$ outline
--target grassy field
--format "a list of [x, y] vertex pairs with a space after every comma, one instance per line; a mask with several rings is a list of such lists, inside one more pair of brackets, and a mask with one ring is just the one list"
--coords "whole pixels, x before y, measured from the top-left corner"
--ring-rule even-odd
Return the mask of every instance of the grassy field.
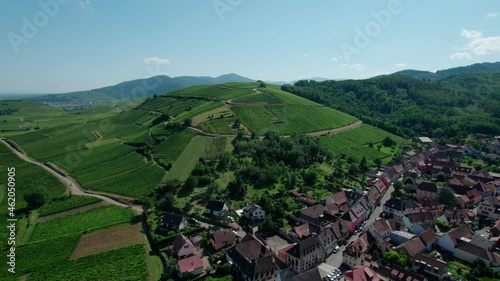
[[203, 156], [210, 143], [215, 138], [200, 136], [195, 136], [189, 143], [177, 160], [173, 165], [170, 171], [166, 173], [165, 180], [172, 180], [177, 179], [183, 181], [187, 179], [199, 160], [199, 158]]
[[213, 119], [221, 118], [229, 116], [231, 116], [235, 113], [226, 105], [222, 106], [202, 113], [198, 115], [193, 117], [192, 122], [193, 125], [195, 126], [205, 121], [207, 121]]
[[83, 197], [72, 197], [67, 199], [55, 201], [43, 206], [39, 210], [39, 216], [41, 217], [46, 216], [65, 211], [74, 209], [92, 204], [103, 201], [102, 199], [91, 197], [81, 196]]
[[303, 133], [313, 132], [341, 127], [355, 122], [356, 118], [326, 107], [295, 105], [276, 105], [254, 106], [236, 106], [232, 108], [237, 114], [243, 124], [251, 131], [259, 134], [263, 134], [267, 131], [274, 131], [280, 134]]
[[101, 229], [110, 226], [130, 222], [135, 216], [134, 212], [128, 209], [112, 205], [100, 207], [85, 212], [78, 213], [61, 218], [37, 224], [30, 238], [30, 241], [36, 241], [55, 238], [75, 234]]
[[408, 144], [409, 142], [397, 136], [384, 131], [369, 125], [364, 124], [357, 128], [330, 136], [323, 136], [319, 138], [321, 144], [335, 155], [344, 154], [349, 157], [350, 156], [359, 161], [361, 160], [363, 156], [366, 156], [367, 160], [372, 161], [376, 158], [383, 158], [387, 161], [391, 159], [394, 152], [391, 148], [384, 147], [380, 144], [385, 137], [390, 137], [400, 145]]
[[0, 142], [0, 170], [5, 171], [5, 175], [0, 178], [0, 185], [4, 192], [7, 188], [7, 169], [12, 167], [15, 168], [16, 194], [16, 208], [19, 209], [26, 207], [27, 203], [24, 201], [23, 196], [26, 192], [31, 190], [36, 187], [45, 187], [49, 201], [55, 198], [62, 197], [66, 189], [62, 183], [54, 176], [38, 166], [27, 162], [19, 158], [4, 144]]
[[96, 280], [139, 280], [143, 281], [147, 279], [147, 273], [144, 253], [145, 249], [145, 245], [136, 245], [128, 247], [69, 261], [65, 261], [40, 268], [31, 274], [29, 278], [30, 281], [56, 281], [63, 280], [67, 281]]

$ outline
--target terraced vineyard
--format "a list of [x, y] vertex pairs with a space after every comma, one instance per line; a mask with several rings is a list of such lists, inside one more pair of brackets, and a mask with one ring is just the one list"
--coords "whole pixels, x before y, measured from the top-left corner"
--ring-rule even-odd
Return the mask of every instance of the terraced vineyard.
[[[145, 245], [135, 245], [127, 247], [70, 261], [64, 261], [39, 268], [31, 274], [29, 280], [36, 281], [53, 281], [65, 280], [69, 281], [92, 280], [131, 280], [143, 281], [147, 279], [147, 272], [144, 257]], [[57, 271], [57, 275], [53, 274]]]
[[205, 150], [209, 147], [210, 143], [215, 138], [199, 136], [195, 136], [189, 143], [170, 170], [166, 175], [165, 179], [168, 180], [175, 180], [175, 179], [183, 181], [187, 179], [199, 160], [199, 158], [205, 154]]
[[61, 218], [37, 224], [30, 238], [30, 241], [37, 241], [82, 233], [88, 231], [95, 230], [118, 224], [130, 222], [135, 215], [131, 210], [112, 205], [108, 205], [90, 210], [82, 213], [78, 213]]
[[72, 197], [62, 200], [56, 201], [46, 205], [42, 206], [39, 210], [39, 216], [41, 217], [46, 216], [65, 211], [74, 209], [92, 204], [97, 203], [103, 200], [98, 198], [92, 197]]
[[232, 102], [237, 103], [282, 103], [283, 101], [273, 96], [266, 93], [261, 93], [257, 94], [253, 94], [239, 97], [232, 100]]

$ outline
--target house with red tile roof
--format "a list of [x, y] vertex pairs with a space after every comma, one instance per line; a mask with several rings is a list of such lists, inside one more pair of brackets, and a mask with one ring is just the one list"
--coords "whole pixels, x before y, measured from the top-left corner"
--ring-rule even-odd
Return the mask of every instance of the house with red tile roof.
[[449, 252], [454, 253], [456, 247], [458, 242], [461, 238], [466, 238], [470, 239], [472, 237], [473, 233], [469, 225], [465, 224], [463, 224], [458, 227], [449, 231], [443, 236], [439, 238], [436, 244], [441, 247], [441, 249], [445, 250]]
[[430, 229], [421, 233], [419, 236], [420, 239], [425, 246], [425, 250], [428, 251], [432, 251], [432, 250], [434, 247], [437, 240], [437, 238], [433, 232], [434, 231]]
[[385, 244], [385, 238], [389, 237], [389, 235], [392, 229], [388, 222], [384, 219], [380, 219], [365, 227], [365, 229], [375, 240], [377, 246], [384, 254], [386, 249]]
[[441, 260], [432, 258], [421, 254], [416, 254], [412, 263], [412, 270], [421, 274], [425, 276], [429, 276], [429, 279], [433, 280], [437, 279], [438, 280], [443, 280], [449, 277], [450, 275], [448, 272], [448, 267], [446, 262]]
[[457, 241], [457, 245], [454, 252], [454, 257], [461, 260], [471, 263], [478, 259], [479, 259], [486, 263], [493, 271], [498, 272], [500, 271], [500, 254], [493, 252], [473, 243], [471, 243], [471, 240], [466, 238], [462, 238]]
[[222, 229], [224, 230], [220, 230], [213, 232], [210, 236], [210, 242], [214, 249], [217, 250], [234, 245], [236, 241], [235, 235], [234, 234], [232, 230], [226, 229]]
[[434, 199], [438, 199], [439, 188], [436, 184], [436, 183], [422, 181], [417, 187], [417, 193], [416, 198], [419, 200], [423, 198]]
[[195, 276], [200, 274], [203, 273], [203, 264], [201, 259], [200, 256], [196, 255], [178, 261], [177, 264], [177, 270], [180, 277], [183, 278], [181, 277]]
[[414, 260], [414, 257], [425, 250], [425, 246], [421, 240], [417, 237], [414, 238], [409, 240], [395, 248], [395, 250], [397, 250], [401, 249], [405, 250], [409, 257], [410, 261]]
[[370, 243], [369, 242], [367, 233], [363, 233], [354, 241], [347, 245], [345, 249], [342, 253], [343, 260], [343, 264], [347, 265], [350, 268], [355, 268], [353, 267], [364, 265], [366, 258], [367, 258], [366, 253], [370, 247]]
[[379, 281], [381, 280], [374, 270], [370, 268], [371, 267], [364, 265], [366, 266], [357, 266], [351, 270], [346, 271], [340, 280], [343, 281], [359, 281], [363, 280], [368, 281]]
[[182, 234], [181, 234], [176, 237], [172, 243], [172, 248], [171, 246], [170, 252], [172, 255], [178, 259], [182, 259], [195, 255], [195, 254], [198, 250], [188, 238]]

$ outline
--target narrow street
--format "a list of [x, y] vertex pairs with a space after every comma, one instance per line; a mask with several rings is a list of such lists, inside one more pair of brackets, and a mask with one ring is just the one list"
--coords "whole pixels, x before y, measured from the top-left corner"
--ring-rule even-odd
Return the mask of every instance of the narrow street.
[[[372, 223], [379, 217], [383, 210], [383, 206], [387, 200], [391, 199], [391, 195], [394, 190], [393, 186], [391, 185], [383, 197], [380, 202], [380, 206], [377, 206], [368, 220], [366, 220], [365, 225], [368, 225]], [[325, 261], [325, 263], [326, 263], [337, 268], [341, 267], [342, 261], [342, 252], [345, 250], [346, 246], [344, 245], [340, 247], [339, 252], [333, 254], [328, 257]], [[359, 234], [354, 235], [348, 240], [348, 244], [353, 241], [354, 241], [358, 238], [361, 233], [357, 233]]]

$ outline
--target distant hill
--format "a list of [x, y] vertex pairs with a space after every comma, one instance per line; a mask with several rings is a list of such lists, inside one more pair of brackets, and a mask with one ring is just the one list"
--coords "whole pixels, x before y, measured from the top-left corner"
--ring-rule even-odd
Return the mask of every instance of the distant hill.
[[477, 63], [472, 65], [453, 68], [443, 70], [439, 70], [434, 73], [434, 72], [415, 70], [405, 70], [394, 73], [394, 74], [398, 74], [410, 76], [414, 78], [420, 79], [431, 80], [437, 80], [459, 74], [489, 73], [500, 73], [500, 62], [496, 62], [492, 63]]
[[232, 73], [213, 78], [206, 76], [201, 77], [193, 76], [189, 76], [171, 77], [163, 75], [142, 79], [127, 81], [111, 86], [91, 90], [31, 97], [29, 100], [42, 103], [46, 103], [56, 108], [69, 109], [77, 109], [84, 108], [117, 102], [123, 100], [148, 97], [156, 94], [160, 94], [174, 90], [191, 86], [210, 84], [217, 84], [231, 82], [253, 82], [254, 80]]

